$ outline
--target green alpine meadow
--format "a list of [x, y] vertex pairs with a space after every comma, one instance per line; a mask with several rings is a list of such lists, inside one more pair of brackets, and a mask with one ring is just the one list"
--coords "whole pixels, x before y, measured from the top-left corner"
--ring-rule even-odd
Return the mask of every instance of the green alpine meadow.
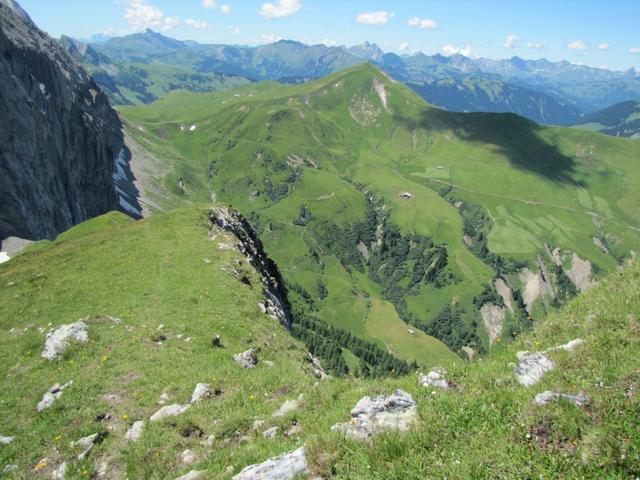
[[0, 0], [0, 480], [315, 480], [640, 479], [640, 164], [637, 20], [640, 8], [630, 0], [612, 6], [597, 0], [579, 7], [543, 0], [535, 5], [455, 2], [339, 2], [335, 0], [207, 0], [184, 2], [161, 0], [73, 1]]

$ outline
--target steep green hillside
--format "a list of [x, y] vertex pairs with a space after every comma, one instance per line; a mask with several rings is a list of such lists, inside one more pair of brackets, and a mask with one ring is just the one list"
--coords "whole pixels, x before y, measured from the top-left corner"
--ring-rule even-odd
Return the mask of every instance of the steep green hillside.
[[[4, 389], [0, 433], [17, 437], [10, 445], [0, 445], [0, 466], [18, 464], [16, 478], [51, 478], [51, 472], [65, 460], [69, 462], [68, 478], [94, 478], [102, 462], [108, 463], [109, 478], [163, 478], [184, 468], [177, 455], [187, 447], [193, 449], [202, 465], [239, 464], [268, 451], [268, 442], [252, 442], [251, 448], [238, 448], [239, 436], [226, 446], [216, 441], [216, 453], [199, 443], [211, 435], [221, 439], [250, 428], [254, 416], [270, 415], [287, 398], [309, 389], [316, 379], [310, 374], [305, 350], [278, 323], [257, 308], [262, 298], [259, 278], [237, 250], [221, 250], [219, 244], [236, 240], [226, 233], [212, 239], [206, 209], [190, 208], [136, 223], [118, 212], [94, 219], [70, 230], [54, 242], [39, 243], [1, 267], [0, 362]], [[87, 346], [73, 343], [60, 360], [48, 361], [41, 357], [47, 330], [83, 319], [88, 326]], [[165, 393], [167, 404], [187, 402], [197, 383], [207, 383], [215, 390], [213, 399], [168, 422], [149, 423], [147, 418], [160, 408], [159, 399]], [[71, 441], [99, 431], [101, 440], [87, 461], [70, 462], [83, 449], [70, 447]], [[63, 384], [73, 381], [52, 407], [38, 414], [35, 406], [54, 383]], [[257, 348], [260, 362], [256, 370], [245, 370], [233, 362], [233, 355], [251, 348]], [[143, 443], [124, 443], [124, 433], [136, 420], [147, 420]], [[217, 333], [224, 347], [216, 349], [211, 343]], [[232, 272], [239, 271], [245, 276], [240, 278]]]
[[[414, 93], [366, 64], [305, 85], [291, 87], [265, 82], [225, 93], [200, 95], [176, 93], [148, 107], [121, 109], [142, 144], [175, 165], [165, 179], [166, 189], [185, 201], [206, 201], [214, 196], [237, 207], [256, 225], [269, 251], [279, 264], [299, 310], [364, 338], [381, 341], [404, 359], [427, 363], [438, 348], [420, 330], [438, 337], [456, 352], [466, 345], [482, 351], [503, 334], [510, 337], [530, 327], [531, 319], [590, 285], [592, 276], [612, 270], [618, 261], [638, 246], [638, 198], [640, 145], [569, 129], [543, 128], [514, 115], [449, 113], [428, 106]], [[499, 274], [507, 287], [499, 297], [491, 284]], [[485, 303], [496, 307], [498, 313], [477, 313]]]
[[[209, 224], [206, 208], [190, 207], [135, 222], [115, 213], [83, 223], [55, 241], [40, 243], [0, 267], [0, 367], [3, 379], [2, 414], [0, 418], [0, 464], [7, 478], [49, 478], [66, 461], [66, 478], [174, 478], [191, 470], [202, 471], [200, 478], [228, 479], [246, 466], [306, 445], [306, 459], [313, 474], [335, 479], [514, 478], [635, 478], [640, 472], [639, 373], [637, 360], [640, 350], [640, 265], [637, 261], [613, 274], [561, 310], [538, 322], [535, 330], [497, 348], [481, 362], [452, 362], [446, 377], [457, 385], [447, 390], [419, 387], [415, 374], [376, 380], [339, 378], [317, 382], [303, 346], [257, 306], [263, 299], [259, 278], [237, 249], [220, 248], [237, 240]], [[417, 420], [408, 433], [385, 433], [366, 443], [346, 439], [331, 430], [331, 425], [349, 420], [349, 411], [363, 395], [387, 395], [397, 388], [405, 389], [417, 402]], [[542, 350], [580, 337], [585, 342], [573, 352], [550, 352], [556, 368], [529, 389], [517, 382], [513, 370], [517, 350]], [[83, 318], [89, 335], [86, 344], [73, 342], [60, 359], [49, 361], [41, 357], [47, 331]], [[188, 402], [197, 383], [209, 383], [212, 396], [193, 403], [183, 414], [153, 422], [148, 420], [160, 407]], [[575, 394], [581, 391], [587, 399], [584, 407], [561, 401], [539, 407], [533, 397], [546, 390]], [[35, 407], [52, 384], [73, 381], [51, 407], [38, 413]], [[249, 348], [257, 349], [258, 365], [244, 370], [231, 357]], [[136, 421], [145, 421], [139, 441], [126, 440], [125, 433]], [[94, 447], [79, 459], [84, 447], [70, 443], [97, 433]], [[282, 416], [272, 416], [286, 401], [300, 397], [296, 406]], [[273, 439], [262, 433], [277, 426]], [[219, 334], [222, 348], [211, 342]]]
[[577, 127], [587, 130], [596, 131], [609, 135], [623, 137], [640, 138], [640, 102], [629, 101], [616, 104], [610, 107], [591, 114], [585, 117], [582, 121], [577, 124]]

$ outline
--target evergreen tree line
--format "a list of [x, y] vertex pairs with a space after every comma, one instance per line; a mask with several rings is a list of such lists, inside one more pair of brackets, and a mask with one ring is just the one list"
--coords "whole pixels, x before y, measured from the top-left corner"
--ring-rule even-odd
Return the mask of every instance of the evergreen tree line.
[[385, 351], [370, 341], [357, 337], [343, 330], [336, 328], [317, 318], [310, 315], [294, 315], [291, 332], [293, 336], [303, 341], [311, 353], [321, 359], [324, 367], [334, 375], [345, 375], [350, 371], [343, 357], [342, 350], [347, 349], [361, 360], [362, 365], [358, 372], [350, 372], [360, 376], [367, 376], [376, 377], [405, 375], [418, 367], [415, 362], [410, 364]]
[[[318, 308], [317, 303], [309, 292], [299, 284], [292, 282], [287, 282], [288, 298], [291, 305], [292, 326], [291, 332], [294, 337], [303, 341], [311, 353], [321, 359], [324, 369], [334, 375], [339, 376], [351, 373], [357, 376], [367, 376], [376, 377], [405, 374], [418, 366], [414, 364], [410, 365], [382, 349], [374, 343], [355, 336], [344, 330], [331, 326], [314, 315]], [[343, 349], [347, 349], [361, 360], [361, 367], [356, 371], [351, 371], [344, 359]], [[319, 279], [318, 286], [326, 297], [327, 291], [323, 281]]]
[[484, 347], [477, 333], [478, 324], [474, 318], [470, 323], [464, 319], [465, 310], [460, 304], [448, 304], [444, 308], [438, 315], [429, 321], [421, 319], [407, 308], [406, 302], [403, 298], [396, 307], [400, 316], [407, 322], [443, 342], [453, 351], [459, 354], [460, 350], [463, 346], [468, 346], [480, 353], [484, 353]]
[[[406, 303], [406, 296], [418, 294], [421, 284], [432, 284], [439, 288], [460, 281], [459, 277], [448, 268], [448, 253], [445, 246], [435, 244], [432, 237], [415, 234], [403, 235], [398, 226], [388, 221], [388, 214], [382, 207], [382, 200], [369, 197], [367, 213], [363, 221], [344, 227], [339, 227], [329, 220], [314, 221], [311, 229], [324, 254], [335, 254], [346, 268], [353, 267], [361, 271], [368, 267], [368, 276], [380, 286], [383, 297], [393, 303], [400, 317], [406, 322], [441, 340], [456, 352], [463, 345], [471, 345], [480, 350], [481, 343], [476, 331], [478, 324], [465, 322], [462, 316], [463, 311], [444, 312], [431, 322], [427, 322], [408, 310]], [[369, 248], [369, 258], [367, 263], [357, 248], [359, 241]], [[378, 232], [378, 225], [384, 225], [381, 236]]]

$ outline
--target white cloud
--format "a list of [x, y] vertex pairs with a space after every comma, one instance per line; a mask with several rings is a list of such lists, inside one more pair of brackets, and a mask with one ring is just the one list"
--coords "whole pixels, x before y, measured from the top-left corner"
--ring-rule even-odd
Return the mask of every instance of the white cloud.
[[278, 36], [275, 34], [261, 34], [260, 39], [261, 43], [266, 43], [266, 44], [278, 42], [280, 40], [282, 40], [282, 37]]
[[208, 9], [215, 9], [216, 7], [216, 0], [202, 0], [202, 2], [201, 3], [203, 8]]
[[409, 49], [410, 45], [406, 42], [404, 42], [398, 47], [398, 51], [401, 52], [405, 52]]
[[232, 8], [231, 6], [227, 4], [224, 4], [220, 6], [220, 8], [221, 12], [226, 15], [227, 14], [228, 14], [231, 12]]
[[173, 29], [179, 25], [181, 20], [177, 17], [166, 17], [163, 24], [161, 28], [164, 31], [168, 31]]
[[193, 19], [194, 18], [188, 18], [190, 19], [186, 19], [184, 23], [188, 26], [192, 28], [202, 30], [211, 28], [206, 22]]
[[241, 32], [240, 27], [236, 26], [228, 25], [227, 28], [228, 31], [235, 35], [239, 35]]
[[541, 50], [547, 47], [548, 42], [545, 38], [545, 40], [538, 42], [527, 42], [525, 45], [526, 48], [531, 49], [536, 49]]
[[588, 46], [581, 40], [578, 40], [571, 42], [566, 45], [566, 48], [573, 50], [587, 50]]
[[424, 19], [417, 17], [412, 17], [408, 22], [408, 26], [415, 26], [421, 29], [427, 30], [432, 29], [438, 29], [438, 24], [434, 20], [430, 19]]
[[393, 13], [386, 11], [376, 11], [374, 12], [367, 12], [358, 14], [356, 18], [356, 22], [364, 24], [375, 25], [382, 25], [388, 23], [389, 21], [394, 15]]
[[628, 50], [629, 54], [640, 55], [640, 47], [633, 47]]
[[142, 30], [146, 28], [157, 27], [163, 27], [163, 12], [159, 9], [148, 4], [143, 0], [130, 0], [125, 10], [124, 17], [132, 26], [134, 30]]
[[123, 17], [131, 26], [133, 31], [138, 31], [150, 28], [160, 29], [164, 31], [172, 30], [180, 24], [180, 18], [173, 16], [165, 17], [163, 12], [158, 8], [147, 3], [146, 0], [121, 0], [117, 2], [126, 4], [125, 11]]
[[509, 34], [505, 39], [502, 45], [503, 48], [513, 49], [515, 47], [518, 40], [518, 36], [514, 34]]
[[598, 50], [603, 51], [608, 50], [610, 47], [608, 43], [600, 43], [597, 47]]
[[468, 57], [473, 56], [473, 51], [470, 45], [466, 45], [465, 47], [459, 47], [449, 44], [442, 46], [442, 50], [445, 55], [450, 55], [459, 54]]
[[268, 19], [287, 17], [293, 15], [303, 7], [299, 0], [276, 0], [275, 3], [268, 2], [263, 4], [261, 8], [260, 15]]

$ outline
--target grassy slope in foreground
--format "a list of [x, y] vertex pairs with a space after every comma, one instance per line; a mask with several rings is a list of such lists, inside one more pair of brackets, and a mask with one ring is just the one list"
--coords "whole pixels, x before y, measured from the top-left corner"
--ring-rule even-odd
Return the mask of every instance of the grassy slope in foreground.
[[[228, 479], [227, 467], [238, 469], [306, 444], [311, 467], [322, 478], [355, 479], [493, 478], [633, 478], [640, 473], [639, 373], [637, 359], [640, 354], [640, 265], [638, 261], [605, 278], [601, 284], [537, 324], [536, 329], [477, 362], [451, 364], [448, 377], [460, 386], [459, 391], [433, 393], [418, 386], [415, 375], [397, 379], [332, 379], [314, 387], [315, 378], [304, 372], [304, 349], [256, 307], [260, 294], [221, 270], [242, 257], [237, 251], [222, 251], [208, 237], [204, 210], [191, 207], [133, 223], [114, 213], [82, 224], [59, 241], [40, 245], [0, 266], [0, 364], [3, 388], [0, 434], [17, 437], [10, 445], [0, 445], [0, 465], [19, 465], [9, 478], [47, 478], [62, 459], [69, 462], [68, 478], [91, 478], [103, 462], [108, 462], [108, 478], [173, 478], [193, 468], [207, 471], [207, 478]], [[330, 425], [349, 418], [349, 411], [361, 396], [390, 393], [395, 387], [407, 390], [418, 401], [419, 423], [407, 435], [383, 434], [368, 445], [345, 441], [330, 433]], [[573, 354], [554, 353], [557, 368], [529, 390], [518, 384], [512, 371], [516, 351], [543, 349], [580, 337], [587, 343]], [[135, 420], [146, 419], [159, 408], [158, 397], [166, 391], [174, 402], [186, 402], [197, 382], [209, 382], [223, 393], [174, 419], [147, 425], [139, 443], [124, 442], [125, 429]], [[55, 326], [89, 316], [89, 344], [72, 347], [59, 362], [48, 362], [40, 357], [49, 323]], [[542, 407], [533, 405], [534, 395], [548, 389], [568, 393], [583, 391], [591, 401], [584, 409], [562, 402]], [[54, 382], [75, 381], [50, 410], [37, 414], [34, 405]], [[80, 452], [68, 443], [85, 435], [107, 431], [108, 435], [81, 463], [72, 459]], [[261, 362], [255, 370], [243, 370], [231, 360], [231, 355], [250, 347], [260, 348]], [[301, 394], [305, 396], [300, 409], [278, 420], [270, 416], [285, 400]], [[196, 464], [181, 466], [180, 453], [188, 448], [196, 454]], [[275, 441], [263, 438], [262, 430], [275, 425], [281, 428]], [[216, 331], [221, 334], [225, 349], [212, 349], [209, 342]], [[37, 475], [32, 469], [45, 456], [51, 463]], [[303, 429], [291, 438], [282, 435], [295, 423]], [[122, 317], [123, 324], [112, 324], [104, 315]], [[256, 418], [267, 422], [255, 432], [251, 427]], [[210, 434], [216, 437], [211, 448], [201, 444]], [[159, 344], [157, 334], [168, 337]]]
[[[417, 349], [394, 310], [385, 307], [393, 333], [370, 326], [371, 305], [366, 296], [383, 301], [373, 282], [346, 269], [329, 254], [318, 260], [311, 254], [318, 249], [311, 227], [294, 224], [303, 203], [317, 219], [328, 219], [342, 226], [365, 218], [366, 196], [355, 185], [361, 185], [384, 201], [391, 219], [403, 232], [432, 236], [436, 242], [446, 244], [450, 262], [447, 268], [461, 279], [458, 283], [441, 288], [425, 284], [406, 298], [409, 312], [429, 322], [453, 300], [464, 306], [466, 322], [480, 321], [472, 301], [496, 273], [467, 249], [462, 238], [463, 221], [457, 209], [436, 194], [436, 186], [449, 185], [458, 199], [482, 206], [495, 224], [487, 238], [490, 251], [534, 264], [537, 255], [544, 252], [545, 244], [574, 252], [593, 263], [597, 271], [612, 271], [617, 260], [597, 247], [592, 239], [601, 237], [615, 255], [622, 256], [638, 246], [640, 170], [637, 166], [640, 144], [562, 128], [543, 128], [515, 115], [450, 113], [427, 106], [415, 93], [364, 64], [304, 85], [288, 86], [266, 82], [224, 93], [196, 95], [178, 91], [147, 107], [121, 109], [141, 143], [174, 166], [164, 181], [175, 197], [187, 201], [207, 201], [212, 194], [234, 205], [254, 221], [271, 255], [277, 260], [288, 282], [297, 283], [316, 296], [318, 278], [327, 285], [329, 296], [320, 304], [319, 317], [363, 337], [377, 339], [408, 360], [417, 357], [425, 365], [431, 358], [422, 356], [435, 350], [427, 342]], [[399, 192], [411, 191], [413, 200], [400, 199]], [[178, 189], [179, 179], [184, 181], [185, 191]]]

